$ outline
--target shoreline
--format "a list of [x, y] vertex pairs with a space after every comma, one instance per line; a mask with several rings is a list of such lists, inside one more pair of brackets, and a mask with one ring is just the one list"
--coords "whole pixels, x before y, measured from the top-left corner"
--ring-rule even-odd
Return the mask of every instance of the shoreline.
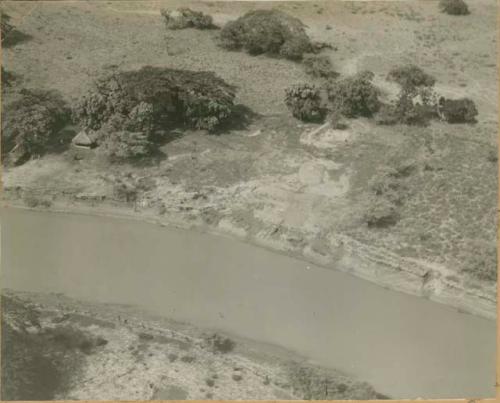
[[226, 221], [224, 226], [213, 226], [196, 222], [190, 223], [182, 217], [177, 219], [152, 213], [145, 209], [136, 210], [132, 207], [102, 202], [97, 203], [77, 201], [71, 203], [67, 201], [56, 200], [50, 208], [34, 208], [26, 206], [21, 200], [5, 200], [1, 203], [3, 209], [13, 208], [31, 211], [65, 214], [72, 214], [132, 220], [165, 227], [225, 237], [318, 266], [323, 269], [341, 271], [390, 290], [422, 298], [454, 308], [461, 312], [482, 317], [491, 320], [496, 320], [496, 286], [486, 287], [476, 284], [468, 287], [450, 278], [446, 278], [446, 269], [437, 265], [415, 259], [402, 257], [385, 250], [373, 248], [343, 234], [331, 234], [327, 237], [330, 247], [327, 254], [320, 253], [308, 244], [301, 249], [292, 243], [274, 239], [260, 232], [252, 235]]
[[[247, 394], [256, 389], [262, 398], [299, 399], [301, 395], [303, 386], [294, 376], [294, 370], [303, 371], [311, 377], [320, 376], [327, 377], [329, 383], [347, 385], [349, 389], [342, 397], [387, 399], [386, 395], [379, 393], [369, 384], [355, 376], [336, 369], [319, 365], [296, 352], [277, 345], [244, 338], [214, 329], [209, 329], [154, 314], [140, 307], [96, 302], [73, 298], [62, 294], [2, 289], [2, 298], [19, 302], [25, 307], [33, 307], [38, 313], [38, 330], [28, 326], [27, 332], [33, 337], [43, 337], [44, 332], [59, 331], [73, 337], [78, 333], [92, 340], [97, 338], [105, 342], [85, 353], [85, 363], [80, 362], [82, 355], [77, 352], [72, 358], [80, 363], [67, 375], [73, 378], [79, 374], [83, 377], [84, 381], [56, 392], [56, 399], [75, 400], [102, 398], [101, 382], [109, 384], [105, 396], [118, 400], [134, 392], [134, 399], [175, 399], [168, 392], [172, 384], [185, 393], [185, 398], [208, 398], [204, 393], [216, 394], [224, 398], [232, 397], [242, 386]], [[126, 374], [132, 384], [136, 383], [139, 390], [124, 393], [131, 385], [116, 386], [113, 373]], [[211, 337], [216, 337], [220, 340], [230, 340], [233, 346], [230, 351], [215, 351], [209, 342]], [[10, 308], [6, 324], [11, 325], [21, 321], [23, 311]], [[212, 382], [199, 389], [207, 375], [204, 369], [209, 364]], [[188, 370], [196, 372], [194, 379], [187, 375]], [[169, 363], [166, 367], [162, 363], [164, 355]], [[105, 367], [108, 375], [100, 374]]]

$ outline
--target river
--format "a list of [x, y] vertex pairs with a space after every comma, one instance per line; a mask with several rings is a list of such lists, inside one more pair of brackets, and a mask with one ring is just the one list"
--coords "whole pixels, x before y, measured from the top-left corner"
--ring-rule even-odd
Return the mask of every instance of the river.
[[71, 297], [94, 301], [137, 305], [156, 313], [202, 327], [221, 329], [250, 339], [278, 345], [296, 352], [319, 364], [332, 367], [370, 383], [380, 392], [395, 398], [494, 397], [496, 325], [494, 321], [458, 312], [454, 309], [425, 299], [388, 290], [348, 274], [315, 266], [305, 262], [221, 236], [159, 226], [133, 220], [73, 214], [53, 213], [4, 208], [1, 212], [1, 278], [3, 287], [28, 291], [61, 292]]

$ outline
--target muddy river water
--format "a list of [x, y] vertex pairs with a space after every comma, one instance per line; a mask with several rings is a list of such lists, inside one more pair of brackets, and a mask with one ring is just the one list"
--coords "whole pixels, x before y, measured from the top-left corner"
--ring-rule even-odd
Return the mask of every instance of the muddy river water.
[[140, 305], [153, 312], [204, 327], [221, 329], [248, 338], [282, 346], [325, 366], [330, 366], [369, 382], [380, 392], [395, 398], [416, 398], [493, 397], [495, 377], [495, 322], [459, 312], [449, 307], [420, 298], [388, 290], [339, 271], [325, 269], [228, 238], [116, 218], [26, 211], [8, 208], [1, 211], [2, 251], [2, 286], [20, 290], [62, 292], [72, 297], [95, 301]]

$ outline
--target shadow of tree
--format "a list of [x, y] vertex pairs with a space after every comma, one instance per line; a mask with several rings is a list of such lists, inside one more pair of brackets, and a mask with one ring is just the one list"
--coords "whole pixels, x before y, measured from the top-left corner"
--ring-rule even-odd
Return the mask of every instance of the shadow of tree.
[[255, 112], [251, 109], [245, 105], [241, 104], [236, 104], [231, 115], [227, 120], [218, 126], [216, 130], [212, 134], [218, 135], [226, 133], [226, 132], [244, 130], [252, 123], [258, 118], [262, 117], [261, 115]]
[[32, 35], [26, 34], [14, 28], [2, 39], [2, 46], [5, 48], [9, 48], [21, 43], [23, 43], [29, 41], [33, 39]]

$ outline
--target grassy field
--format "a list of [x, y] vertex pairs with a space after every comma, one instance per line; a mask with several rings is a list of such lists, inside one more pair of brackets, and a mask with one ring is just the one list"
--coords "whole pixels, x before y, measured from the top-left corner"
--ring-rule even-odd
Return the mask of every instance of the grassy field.
[[[256, 243], [338, 268], [339, 257], [349, 254], [371, 261], [361, 250], [346, 250], [344, 239], [365, 245], [372, 254], [399, 259], [397, 271], [417, 273], [414, 284], [398, 288], [439, 300], [443, 287], [458, 295], [472, 295], [484, 301], [490, 313], [495, 311], [495, 231], [497, 196], [497, 174], [496, 6], [493, 0], [470, 1], [471, 14], [461, 18], [439, 13], [436, 2], [279, 2], [279, 8], [303, 20], [311, 39], [330, 43], [334, 48], [323, 50], [342, 77], [367, 69], [375, 72], [375, 82], [389, 98], [394, 88], [385, 78], [392, 67], [406, 63], [415, 63], [437, 78], [436, 90], [447, 97], [471, 97], [479, 109], [478, 123], [469, 125], [434, 122], [428, 127], [378, 126], [370, 119], [349, 120], [347, 129], [342, 131], [315, 124], [304, 124], [292, 118], [284, 103], [284, 88], [300, 82], [313, 82], [299, 62], [224, 50], [216, 45], [217, 30], [201, 31], [193, 29], [166, 31], [160, 15], [160, 8], [186, 5], [212, 15], [219, 26], [251, 9], [278, 7], [278, 3], [171, 2], [4, 2], [13, 24], [25, 35], [14, 45], [3, 50], [3, 65], [18, 77], [15, 87], [7, 88], [2, 101], [6, 104], [16, 99], [19, 87], [57, 89], [70, 104], [88, 90], [93, 80], [107, 71], [136, 69], [146, 65], [212, 71], [237, 88], [237, 103], [249, 109], [248, 121], [217, 135], [191, 130], [176, 134], [161, 148], [166, 158], [151, 166], [111, 165], [94, 153], [69, 149], [61, 154], [51, 154], [5, 171], [3, 177], [6, 201], [32, 206], [71, 209], [106, 206], [168, 222], [181, 222], [229, 233]], [[362, 218], [373, 200], [370, 186], [384, 170], [409, 168], [396, 182], [403, 199], [396, 224], [386, 228], [369, 228]], [[137, 189], [135, 203], [127, 203], [117, 193], [117, 184], [131, 181]], [[397, 289], [398, 284], [384, 283], [379, 274], [365, 272], [363, 276]], [[454, 304], [471, 311], [473, 303], [465, 299]]]

